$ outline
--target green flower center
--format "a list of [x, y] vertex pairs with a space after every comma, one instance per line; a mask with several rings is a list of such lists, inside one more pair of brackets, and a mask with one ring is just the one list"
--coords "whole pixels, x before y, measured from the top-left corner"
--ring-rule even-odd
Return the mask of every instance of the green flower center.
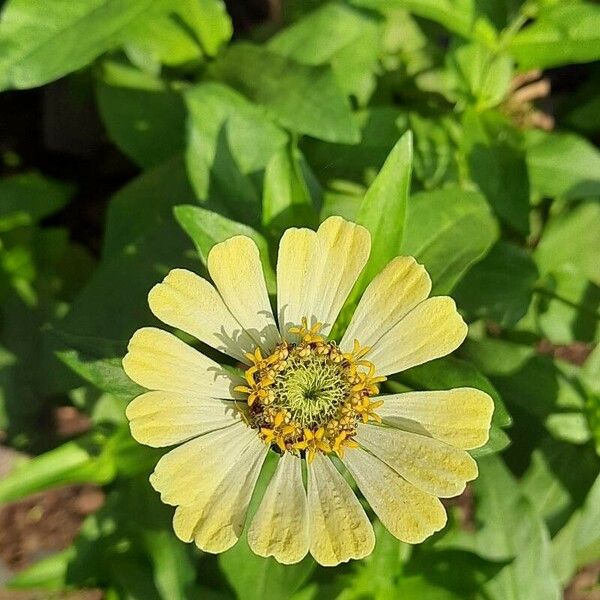
[[292, 352], [286, 362], [286, 366], [276, 377], [272, 388], [275, 393], [273, 408], [284, 409], [288, 411], [292, 420], [296, 422], [303, 428], [313, 429], [322, 426], [335, 416], [344, 402], [349, 396], [351, 387], [348, 381], [346, 370], [338, 364], [332, 364], [326, 356], [310, 355], [304, 358]]

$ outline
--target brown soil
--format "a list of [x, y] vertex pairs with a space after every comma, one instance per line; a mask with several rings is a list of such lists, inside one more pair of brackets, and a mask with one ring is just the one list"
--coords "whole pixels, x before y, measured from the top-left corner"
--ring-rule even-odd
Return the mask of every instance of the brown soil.
[[537, 351], [543, 354], [547, 354], [573, 364], [582, 365], [594, 348], [593, 344], [582, 342], [576, 342], [566, 345], [555, 345], [546, 340], [541, 340], [537, 346]]
[[564, 600], [600, 600], [600, 586], [598, 582], [600, 575], [600, 561], [587, 565], [576, 574], [565, 591]]
[[23, 500], [0, 507], [0, 557], [11, 570], [18, 571], [49, 554], [67, 548], [79, 532], [83, 519], [100, 508], [104, 500], [104, 495], [100, 488], [89, 485], [79, 485], [60, 488], [31, 496]]

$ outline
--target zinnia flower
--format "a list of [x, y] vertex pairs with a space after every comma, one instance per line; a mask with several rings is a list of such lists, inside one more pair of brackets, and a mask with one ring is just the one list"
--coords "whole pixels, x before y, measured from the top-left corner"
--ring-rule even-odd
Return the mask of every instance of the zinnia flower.
[[222, 366], [171, 334], [156, 328], [142, 328], [132, 336], [123, 365], [130, 379], [151, 390], [134, 399], [126, 409], [134, 439], [153, 447], [180, 445], [160, 459], [150, 479], [163, 502], [176, 506], [173, 526], [178, 537], [214, 554], [234, 546], [244, 528], [248, 505], [268, 451], [278, 455], [277, 467], [248, 529], [248, 542], [254, 553], [288, 564], [300, 561], [308, 552], [323, 566], [368, 556], [374, 546], [374, 530], [358, 498], [339, 470], [341, 461], [381, 522], [398, 540], [417, 544], [446, 525], [446, 514], [440, 498], [459, 495], [479, 471], [468, 451], [487, 442], [493, 403], [487, 394], [471, 388], [378, 395], [385, 377], [450, 353], [463, 342], [468, 330], [450, 297], [429, 297], [431, 282], [426, 270], [411, 257], [395, 257], [366, 289], [342, 339], [338, 343], [327, 337], [370, 254], [370, 235], [364, 227], [331, 216], [317, 230], [289, 228], [281, 238], [277, 266], [277, 322], [272, 312], [257, 247], [249, 237], [235, 236], [213, 247], [206, 262], [213, 284], [188, 270], [174, 269], [149, 294], [150, 309], [162, 321], [191, 335], [241, 364], [245, 370]]

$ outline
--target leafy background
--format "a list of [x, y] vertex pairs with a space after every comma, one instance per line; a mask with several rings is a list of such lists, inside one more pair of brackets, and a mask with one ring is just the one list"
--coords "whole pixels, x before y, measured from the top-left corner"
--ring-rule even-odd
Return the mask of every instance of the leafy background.
[[[591, 2], [548, 0], [398, 0], [301, 1], [137, 0], [8, 0], [0, 4], [0, 314], [0, 431], [13, 468], [0, 482], [0, 554], [17, 574], [1, 574], [13, 596], [37, 589], [42, 599], [60, 591], [91, 590], [88, 597], [114, 599], [319, 599], [541, 600], [598, 598], [597, 575], [600, 570], [600, 353], [598, 349], [600, 284], [600, 72], [600, 6]], [[377, 546], [370, 558], [333, 569], [319, 568], [309, 559], [289, 568], [251, 554], [244, 541], [217, 558], [180, 543], [170, 529], [170, 509], [161, 505], [146, 480], [159, 454], [133, 443], [124, 420], [124, 406], [138, 392], [119, 365], [128, 338], [137, 327], [154, 322], [144, 301], [149, 288], [175, 265], [203, 272], [211, 245], [238, 232], [252, 236], [259, 245], [271, 293], [278, 237], [290, 225], [314, 226], [333, 213], [367, 225], [373, 236], [373, 256], [337, 327], [338, 335], [369, 278], [392, 256], [414, 254], [432, 274], [435, 294], [452, 293], [470, 326], [470, 337], [456, 354], [393, 377], [388, 390], [441, 389], [468, 384], [488, 391], [497, 403], [490, 442], [478, 453], [481, 475], [462, 497], [449, 502], [450, 522], [445, 530], [416, 548], [398, 542], [376, 524]]]

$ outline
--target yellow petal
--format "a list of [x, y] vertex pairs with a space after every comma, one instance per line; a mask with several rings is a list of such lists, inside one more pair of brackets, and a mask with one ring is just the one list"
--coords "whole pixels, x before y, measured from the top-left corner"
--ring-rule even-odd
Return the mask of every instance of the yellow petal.
[[199, 521], [194, 530], [194, 541], [201, 550], [212, 553], [220, 553], [232, 547], [238, 540], [243, 530], [248, 506], [268, 450], [268, 446], [261, 442], [256, 435], [254, 441], [240, 457], [234, 469], [230, 470], [203, 508]]
[[269, 448], [254, 435], [252, 442], [239, 453], [229, 456], [217, 480], [208, 477], [203, 487], [194, 495], [191, 489], [187, 503], [176, 509], [173, 521], [174, 531], [181, 540], [188, 542], [194, 540], [197, 546], [205, 552], [217, 553], [225, 551], [236, 543], [240, 536], [244, 526], [248, 505], [263, 463]]
[[420, 490], [406, 481], [382, 461], [361, 449], [347, 451], [343, 461], [370, 505], [385, 527], [399, 540], [409, 543], [419, 543], [443, 528], [447, 520], [445, 510], [439, 499]]
[[393, 374], [446, 355], [456, 349], [466, 339], [467, 327], [456, 309], [454, 301], [448, 297], [434, 297], [426, 300], [418, 305], [384, 335], [365, 357], [375, 363], [377, 375], [386, 375]]
[[255, 342], [243, 329], [240, 324], [233, 316], [212, 284], [190, 271], [182, 269], [173, 269], [162, 282], [153, 287], [148, 296], [149, 306], [154, 315], [165, 323], [188, 333], [214, 348], [245, 363], [249, 362], [244, 354], [254, 348]]
[[265, 282], [258, 249], [254, 241], [245, 236], [235, 236], [214, 246], [209, 253], [207, 261], [208, 270], [223, 300], [232, 314], [244, 329], [259, 345], [266, 354], [270, 353], [280, 340], [270, 304]]
[[488, 394], [473, 388], [457, 388], [453, 390], [412, 392], [379, 397], [385, 402], [376, 410], [387, 424], [409, 431], [431, 436], [455, 447], [465, 449], [477, 448], [485, 444], [489, 437], [489, 432], [494, 403]]
[[215, 362], [188, 345], [174, 335], [159, 329], [147, 327], [136, 331], [129, 342], [127, 355], [123, 358], [123, 367], [127, 375], [135, 382], [148, 389], [195, 394], [217, 398], [236, 398], [240, 396], [233, 391], [234, 386], [242, 384], [243, 380], [232, 375]]
[[312, 462], [308, 465], [308, 495], [310, 552], [317, 562], [324, 566], [333, 566], [351, 559], [360, 559], [372, 553], [375, 540], [372, 527], [360, 503], [347, 483], [334, 466], [330, 459], [318, 452]]
[[164, 503], [172, 505], [188, 505], [198, 496], [204, 494], [208, 497], [219, 484], [227, 472], [252, 441], [258, 438], [256, 431], [248, 427], [245, 423], [237, 422], [225, 428], [217, 430], [187, 442], [165, 454], [158, 462], [150, 478], [150, 483], [161, 495], [161, 499]]
[[301, 319], [306, 316], [305, 301], [309, 294], [312, 284], [312, 271], [313, 259], [317, 244], [317, 235], [313, 230], [292, 228], [285, 231], [280, 241], [277, 265], [277, 306], [279, 327], [282, 337], [290, 340], [289, 328], [301, 324]]
[[139, 443], [154, 447], [162, 447], [181, 443], [190, 439], [230, 425], [240, 419], [233, 402], [179, 393], [158, 391], [151, 391], [138, 396], [128, 405], [126, 412], [132, 435]]
[[[311, 235], [304, 230], [294, 230], [282, 239], [278, 264], [278, 278], [282, 280], [278, 285], [282, 297], [279, 301], [280, 324], [283, 331], [291, 323], [298, 324], [301, 317], [307, 317], [309, 328], [318, 322], [323, 324], [320, 334], [328, 335], [350, 291], [367, 261], [370, 250], [370, 235], [365, 228], [338, 217], [330, 217], [323, 222], [316, 233]], [[298, 249], [298, 256], [294, 256], [296, 244]]]
[[264, 557], [273, 556], [279, 563], [290, 564], [299, 562], [307, 554], [309, 546], [307, 500], [302, 478], [301, 459], [286, 451], [279, 460], [278, 465], [248, 532], [248, 543], [253, 552]]
[[406, 480], [425, 492], [440, 497], [453, 497], [463, 492], [467, 481], [477, 478], [478, 473], [477, 464], [467, 452], [448, 445], [433, 438], [408, 432], [393, 428], [367, 424], [359, 426], [356, 439], [361, 445], [387, 464]]
[[366, 289], [361, 299], [343, 338], [340, 344], [341, 349], [345, 352], [351, 352], [355, 338], [359, 341], [361, 346], [374, 346], [382, 336], [401, 320], [408, 313], [421, 302], [427, 298], [431, 290], [431, 281], [424, 267], [416, 262], [413, 257], [395, 257], [380, 274], [375, 277]]

